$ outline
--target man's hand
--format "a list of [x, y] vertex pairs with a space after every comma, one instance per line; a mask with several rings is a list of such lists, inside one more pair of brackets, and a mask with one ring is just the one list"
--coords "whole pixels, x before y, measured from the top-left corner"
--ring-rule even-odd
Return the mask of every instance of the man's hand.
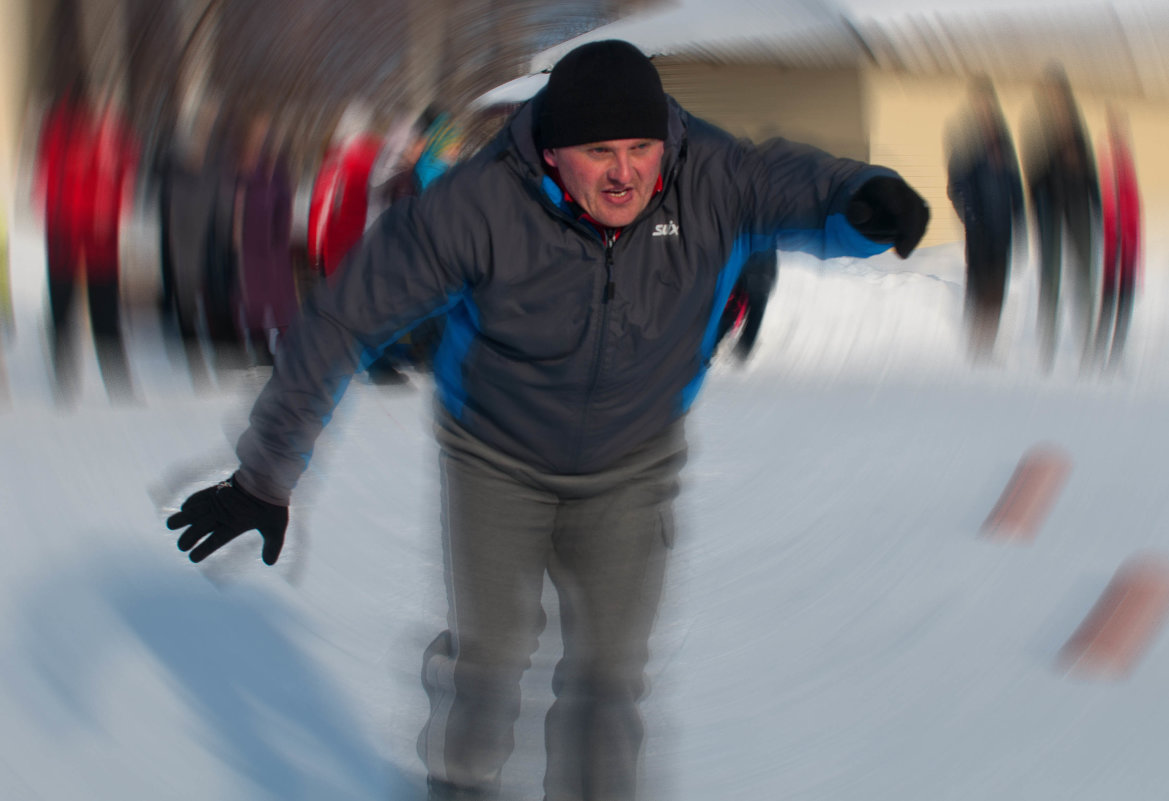
[[167, 527], [172, 530], [188, 526], [178, 539], [178, 549], [188, 553], [191, 561], [197, 563], [243, 533], [253, 529], [257, 529], [263, 538], [262, 559], [268, 565], [273, 565], [280, 555], [288, 520], [288, 509], [256, 498], [239, 487], [234, 476], [226, 481], [194, 493], [183, 504], [178, 512], [167, 519]]
[[849, 203], [846, 214], [847, 221], [859, 232], [875, 242], [892, 244], [900, 258], [906, 258], [919, 243], [925, 232], [930, 217], [929, 206], [906, 182], [899, 178], [880, 176], [869, 179], [855, 193]]

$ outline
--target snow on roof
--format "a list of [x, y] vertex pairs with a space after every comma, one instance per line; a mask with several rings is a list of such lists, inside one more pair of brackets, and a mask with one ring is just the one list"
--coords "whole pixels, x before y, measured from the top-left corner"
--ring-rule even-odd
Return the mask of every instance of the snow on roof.
[[978, 72], [1022, 80], [1036, 76], [1052, 61], [1061, 61], [1074, 82], [1101, 90], [1169, 96], [1169, 61], [1162, 46], [1169, 33], [1169, 3], [1146, 0], [983, 0], [974, 6], [965, 0], [678, 0], [616, 21], [537, 53], [529, 62], [532, 74], [548, 70], [566, 53], [585, 42], [615, 37], [631, 41], [651, 56], [674, 55], [718, 62], [752, 63], [762, 61], [794, 67], [825, 67], [868, 62], [886, 68], [919, 72], [966, 73]]
[[833, 4], [816, 0], [785, 0], [781, 2], [765, 2], [761, 0], [682, 0], [639, 13], [600, 27], [540, 52], [529, 62], [532, 73], [550, 69], [565, 53], [586, 42], [612, 38], [624, 39], [635, 44], [650, 56], [702, 53], [715, 57], [723, 53], [736, 53], [740, 59], [745, 52], [791, 53], [818, 50], [840, 59], [855, 50], [848, 27]]
[[499, 86], [485, 93], [470, 103], [471, 109], [486, 109], [492, 106], [523, 102], [537, 93], [546, 84], [548, 77], [548, 72], [539, 72], [522, 76]]

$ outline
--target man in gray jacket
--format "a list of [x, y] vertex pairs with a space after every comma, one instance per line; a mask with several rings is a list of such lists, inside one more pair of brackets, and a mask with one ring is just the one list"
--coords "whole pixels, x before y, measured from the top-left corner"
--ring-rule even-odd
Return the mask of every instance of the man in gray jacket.
[[432, 799], [496, 798], [520, 706], [519, 684], [546, 620], [540, 602], [545, 572], [558, 590], [565, 650], [553, 679], [556, 700], [546, 718], [546, 799], [632, 799], [643, 730], [637, 705], [672, 532], [671, 510], [686, 452], [682, 421], [703, 379], [723, 309], [747, 255], [766, 247], [798, 247], [820, 255], [870, 256], [893, 245], [903, 258], [919, 243], [929, 217], [925, 202], [894, 173], [779, 139], [754, 146], [689, 115], [665, 95], [652, 62], [629, 43], [609, 41], [583, 45], [560, 60], [543, 91], [520, 109], [493, 143], [417, 197], [398, 203], [379, 219], [330, 286], [313, 297], [284, 343], [236, 450], [242, 464], [230, 480], [194, 494], [168, 522], [171, 529], [187, 527], [178, 544], [196, 563], [243, 532], [259, 529], [265, 563], [275, 563], [283, 543], [289, 497], [318, 435], [350, 378], [383, 347], [432, 314], [448, 315], [435, 363], [449, 626], [426, 650], [422, 672], [432, 714], [418, 741]]

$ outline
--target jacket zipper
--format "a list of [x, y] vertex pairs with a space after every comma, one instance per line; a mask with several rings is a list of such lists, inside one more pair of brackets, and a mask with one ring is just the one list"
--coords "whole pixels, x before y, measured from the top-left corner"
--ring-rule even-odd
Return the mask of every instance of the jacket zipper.
[[582, 410], [582, 421], [576, 451], [576, 460], [578, 464], [583, 451], [584, 440], [588, 425], [589, 412], [595, 390], [598, 384], [604, 355], [609, 304], [615, 293], [615, 284], [613, 278], [613, 252], [617, 237], [612, 229], [606, 228], [603, 232], [603, 240], [605, 259], [606, 280], [602, 296], [602, 304], [594, 359], [584, 406]]
[[615, 291], [615, 287], [613, 279], [613, 249], [617, 238], [612, 229], [606, 228], [604, 234], [606, 275], [606, 283], [603, 298], [603, 302], [606, 306], [610, 300], [614, 297]]
[[[613, 279], [614, 258], [613, 253], [617, 238], [612, 228], [604, 228], [601, 237], [605, 255], [605, 284], [602, 296], [601, 314], [593, 364], [587, 390], [575, 452], [574, 463], [579, 464], [583, 449], [593, 397], [599, 380], [604, 353], [609, 303], [615, 295], [615, 283]], [[541, 200], [570, 225], [583, 232], [588, 230], [597, 231], [596, 227], [573, 217], [562, 208], [551, 202], [542, 189], [536, 188]], [[676, 160], [670, 167], [669, 176], [663, 175], [663, 190], [655, 194], [641, 216], [658, 208], [663, 201], [666, 188], [671, 182], [678, 168]], [[500, 154], [499, 158], [507, 158], [515, 164], [523, 163], [514, 152], [506, 150]], [[622, 231], [627, 236], [629, 225]]]

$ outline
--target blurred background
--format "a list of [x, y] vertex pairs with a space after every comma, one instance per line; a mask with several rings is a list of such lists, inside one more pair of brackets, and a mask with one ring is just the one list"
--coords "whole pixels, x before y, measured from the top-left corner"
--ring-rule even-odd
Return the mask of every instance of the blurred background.
[[[191, 572], [161, 522], [187, 491], [228, 473], [234, 443], [284, 330], [308, 291], [334, 273], [376, 215], [474, 154], [567, 50], [590, 38], [627, 38], [653, 56], [669, 92], [692, 112], [753, 140], [779, 134], [897, 169], [928, 199], [933, 217], [923, 245], [905, 262], [890, 253], [857, 263], [781, 253], [726, 319], [745, 330], [774, 294], [747, 371], [718, 353], [691, 431], [694, 459], [678, 517], [684, 528], [655, 649], [649, 768], [674, 799], [806, 797], [928, 798], [1163, 798], [1167, 709], [1164, 637], [1124, 689], [1063, 680], [1050, 666], [1123, 561], [1164, 544], [1165, 397], [1169, 389], [1169, 53], [1169, 3], [1137, 0], [559, 0], [0, 0], [0, 442], [0, 505], [12, 535], [0, 567], [0, 623], [11, 639], [0, 652], [0, 714], [7, 751], [0, 770], [4, 798], [385, 798], [388, 772], [420, 785], [414, 741], [427, 713], [417, 659], [445, 614], [429, 404], [392, 385], [419, 383], [442, 324], [413, 331], [353, 388], [305, 477], [281, 568], [259, 568], [252, 540], [207, 572]], [[1065, 447], [1076, 467], [1043, 533], [1030, 548], [1001, 547], [975, 535], [1026, 447], [1046, 440]], [[511, 779], [538, 798], [544, 712], [559, 644], [550, 628], [530, 677]], [[1054, 369], [1033, 357], [1061, 306], [1078, 338], [1064, 336]], [[1116, 372], [1083, 371], [1080, 358], [1116, 363], [1129, 313], [1134, 321], [1126, 361]], [[977, 347], [990, 369], [970, 370], [963, 347], [964, 301]], [[727, 328], [737, 353], [747, 336]], [[1062, 272], [1071, 291], [1050, 293]]]
[[[521, 100], [537, 91], [553, 63], [571, 47], [594, 38], [628, 38], [654, 57], [668, 90], [692, 112], [753, 140], [781, 134], [836, 153], [884, 164], [901, 172], [928, 200], [934, 213], [924, 247], [962, 242], [967, 232], [953, 204], [947, 173], [955, 121], [968, 106], [967, 85], [976, 77], [995, 89], [1007, 131], [1019, 144], [1044, 125], [1039, 93], [1054, 66], [1070, 83], [1079, 128], [1092, 150], [1104, 137], [1109, 113], [1119, 113], [1136, 173], [1145, 221], [1159, 220], [1169, 204], [1169, 160], [1162, 145], [1169, 130], [1169, 60], [1161, 45], [1169, 31], [1169, 5], [1141, 0], [996, 0], [978, 5], [926, 0], [425, 0], [4, 0], [0, 64], [0, 193], [5, 233], [37, 241], [34, 257], [5, 255], [0, 300], [7, 332], [14, 328], [14, 289], [43, 297], [59, 386], [69, 373], [68, 332], [83, 288], [94, 334], [107, 383], [133, 384], [119, 345], [119, 322], [131, 309], [158, 305], [165, 331], [184, 342], [189, 361], [217, 351], [204, 368], [191, 363], [193, 379], [220, 366], [266, 363], [305, 292], [332, 271], [376, 213], [480, 148]], [[83, 191], [70, 189], [69, 158], [86, 149], [100, 175], [76, 173]], [[423, 362], [434, 331], [398, 348], [398, 364]], [[1144, 245], [1150, 254], [1165, 244], [1162, 226], [1146, 224]], [[274, 226], [277, 240], [261, 243], [254, 232]]]

